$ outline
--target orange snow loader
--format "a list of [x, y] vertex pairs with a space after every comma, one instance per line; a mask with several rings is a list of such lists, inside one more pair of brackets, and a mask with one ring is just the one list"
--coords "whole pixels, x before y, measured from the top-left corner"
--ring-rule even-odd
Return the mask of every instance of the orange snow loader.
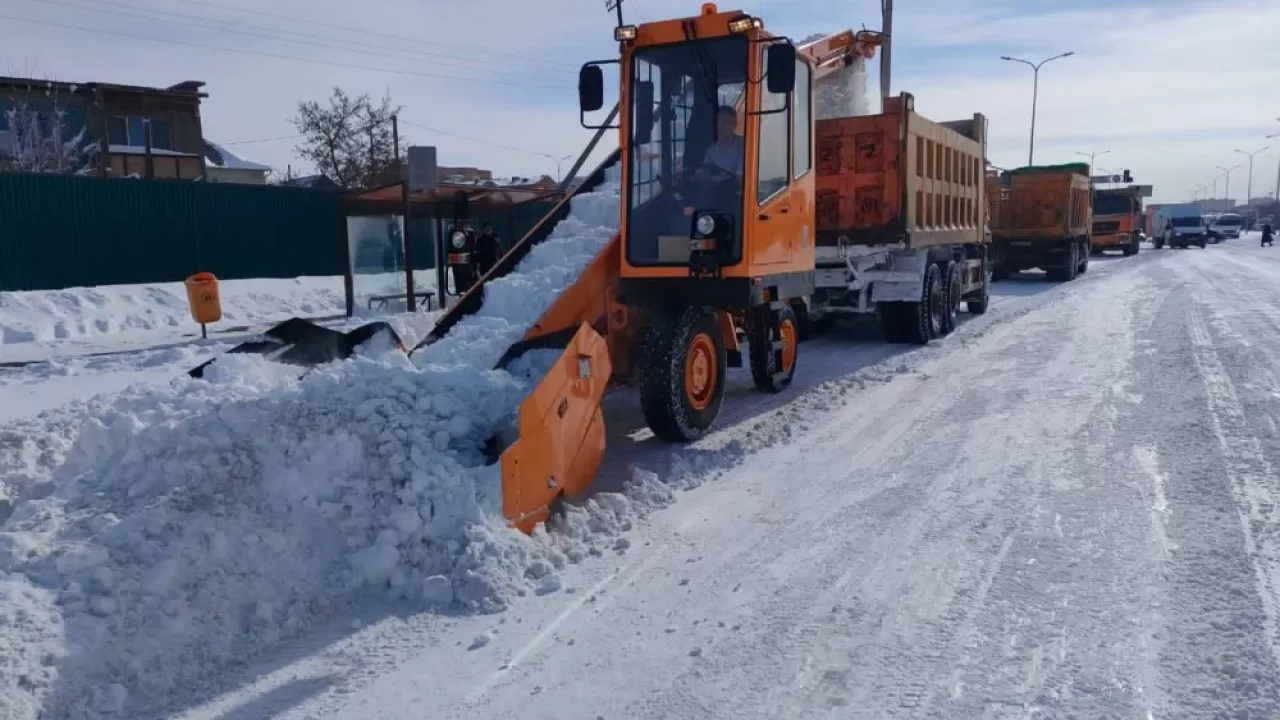
[[[635, 388], [647, 425], [663, 441], [692, 442], [706, 435], [720, 414], [728, 368], [748, 366], [757, 389], [775, 394], [788, 388], [796, 372], [801, 326], [812, 309], [823, 232], [855, 244], [887, 243], [888, 268], [878, 276], [882, 309], [927, 341], [950, 330], [929, 331], [930, 323], [963, 298], [986, 303], [985, 213], [975, 210], [945, 229], [920, 226], [910, 188], [925, 187], [894, 163], [875, 170], [856, 162], [823, 162], [816, 149], [822, 136], [814, 112], [814, 81], [875, 51], [882, 41], [878, 33], [843, 31], [799, 46], [767, 32], [761, 18], [704, 3], [696, 16], [616, 27], [620, 58], [583, 65], [578, 78], [582, 115], [604, 108], [603, 64], [618, 64], [621, 82], [616, 124], [583, 126], [619, 130], [619, 147], [576, 191], [597, 189], [613, 166], [621, 167], [619, 232], [498, 363], [502, 368], [534, 349], [559, 351], [555, 362], [522, 402], [509, 425], [488, 442], [487, 456], [501, 470], [503, 514], [515, 528], [531, 533], [560, 499], [587, 493], [604, 457], [606, 435], [600, 401], [610, 389]], [[903, 162], [915, 162], [915, 133], [933, 133], [949, 155], [985, 158], [985, 121], [964, 121], [975, 139], [915, 116], [905, 95], [872, 128], [901, 145]], [[483, 306], [486, 282], [509, 273], [569, 213], [570, 194], [446, 312], [418, 347], [430, 345]], [[862, 238], [865, 212], [825, 223], [819, 217], [820, 194], [840, 208], [868, 197], [899, 199], [875, 218], [874, 239]], [[964, 192], [973, 208], [982, 206], [983, 178], [955, 164], [949, 180], [929, 180], [929, 195]], [[839, 182], [823, 173], [847, 173], [851, 182]], [[872, 294], [864, 286], [861, 307], [867, 308]], [[870, 278], [876, 270], [859, 267]]]

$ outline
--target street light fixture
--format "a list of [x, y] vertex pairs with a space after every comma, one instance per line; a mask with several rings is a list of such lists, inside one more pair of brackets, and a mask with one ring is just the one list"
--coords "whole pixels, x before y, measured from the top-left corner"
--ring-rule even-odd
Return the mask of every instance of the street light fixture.
[[1259, 154], [1269, 149], [1269, 146], [1264, 146], [1263, 148], [1250, 152], [1238, 149], [1235, 152], [1246, 155], [1249, 159], [1246, 199], [1246, 206], [1250, 203], [1252, 199], [1253, 160], [1255, 155]]
[[1098, 156], [1107, 154], [1111, 152], [1110, 150], [1105, 150], [1103, 151], [1099, 151], [1087, 153], [1078, 151], [1076, 154], [1087, 157], [1089, 157], [1089, 173], [1091, 177], [1094, 175], [1094, 159]]
[[1224, 190], [1225, 198], [1229, 204], [1231, 203], [1230, 194], [1230, 176], [1231, 172], [1242, 167], [1243, 166], [1238, 164], [1229, 168], [1221, 166], [1217, 166], [1218, 169], [1222, 171], [1226, 179], [1225, 192]]
[[1036, 114], [1038, 97], [1038, 74], [1041, 67], [1050, 61], [1075, 55], [1073, 50], [1046, 59], [1036, 63], [1023, 59], [1006, 56], [1001, 56], [1001, 60], [1025, 64], [1033, 69], [1033, 95], [1028, 165], [1033, 164]]

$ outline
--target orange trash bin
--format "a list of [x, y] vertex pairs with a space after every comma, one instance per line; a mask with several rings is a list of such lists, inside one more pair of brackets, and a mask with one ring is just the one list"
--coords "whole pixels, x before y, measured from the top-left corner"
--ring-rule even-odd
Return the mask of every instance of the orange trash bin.
[[185, 282], [191, 315], [194, 321], [202, 325], [219, 321], [222, 316], [217, 278], [212, 273], [204, 272], [199, 272], [187, 278]]

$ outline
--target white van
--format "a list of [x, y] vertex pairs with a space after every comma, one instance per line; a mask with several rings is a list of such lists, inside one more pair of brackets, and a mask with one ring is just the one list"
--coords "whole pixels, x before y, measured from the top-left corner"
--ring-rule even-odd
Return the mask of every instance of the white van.
[[1210, 227], [1211, 234], [1215, 235], [1221, 239], [1239, 239], [1243, 228], [1243, 219], [1240, 215], [1233, 213], [1222, 213], [1217, 216]]

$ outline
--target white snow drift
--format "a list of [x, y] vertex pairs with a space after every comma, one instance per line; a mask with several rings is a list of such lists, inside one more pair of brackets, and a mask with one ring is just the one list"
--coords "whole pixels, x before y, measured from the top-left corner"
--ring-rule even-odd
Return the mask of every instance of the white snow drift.
[[414, 363], [397, 354], [333, 365], [297, 379], [295, 370], [256, 358], [225, 356], [212, 366], [205, 382], [183, 379], [163, 388], [133, 388], [85, 420], [74, 443], [41, 449], [41, 463], [28, 463], [19, 484], [6, 490], [14, 506], [0, 534], [0, 715], [10, 718], [128, 716], [178, 695], [197, 694], [208, 675], [324, 617], [360, 589], [372, 588], [428, 604], [451, 604], [483, 611], [499, 609], [514, 595], [556, 586], [555, 569], [592, 551], [599, 532], [618, 529], [629, 511], [621, 497], [603, 497], [572, 513], [564, 531], [530, 538], [508, 529], [501, 515], [497, 466], [484, 467], [483, 442], [510, 419], [533, 378], [489, 369], [616, 233], [620, 194], [615, 171], [598, 191], [574, 198], [570, 214], [512, 275], [489, 286], [484, 311], [468, 319]]
[[[17, 343], [51, 341], [113, 334], [123, 331], [147, 331], [194, 327], [183, 282], [70, 288], [62, 290], [15, 292], [0, 292], [0, 345]], [[328, 316], [346, 312], [342, 277], [301, 277], [287, 280], [256, 279], [222, 281], [220, 285], [224, 324], [257, 324], [282, 320], [294, 316]]]

